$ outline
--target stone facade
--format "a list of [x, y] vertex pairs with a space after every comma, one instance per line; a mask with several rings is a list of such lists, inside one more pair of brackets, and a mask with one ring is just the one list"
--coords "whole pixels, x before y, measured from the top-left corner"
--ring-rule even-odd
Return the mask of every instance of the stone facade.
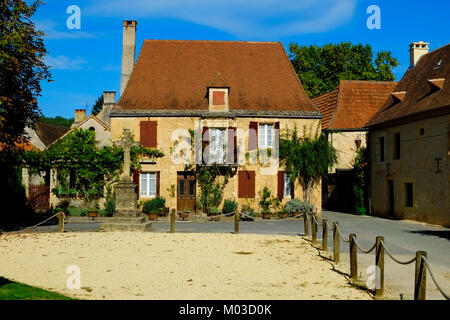
[[[450, 115], [437, 117], [429, 118], [383, 129], [375, 130], [370, 134], [371, 149], [370, 153], [371, 167], [371, 204], [372, 214], [385, 217], [416, 220], [450, 227]], [[395, 146], [394, 137], [395, 133], [400, 133], [400, 159], [395, 159]], [[407, 183], [412, 184], [412, 203], [407, 205]], [[393, 213], [390, 208], [390, 201], [389, 182], [393, 187]], [[380, 138], [384, 138], [384, 161], [381, 161], [381, 153]]]
[[[288, 129], [292, 130], [296, 125], [301, 133], [304, 126], [312, 132], [320, 125], [319, 119], [258, 118], [212, 118], [206, 119], [198, 117], [123, 117], [113, 116], [111, 120], [111, 138], [113, 142], [120, 139], [124, 129], [130, 129], [134, 136], [134, 141], [140, 141], [140, 121], [157, 121], [157, 148], [166, 155], [162, 158], [157, 159], [155, 163], [141, 162], [141, 172], [160, 172], [160, 196], [166, 198], [166, 205], [171, 208], [177, 208], [177, 198], [171, 198], [168, 189], [172, 185], [177, 185], [177, 173], [185, 170], [185, 163], [175, 163], [171, 157], [171, 153], [178, 140], [178, 134], [185, 130], [194, 130], [196, 125], [212, 127], [237, 127], [237, 143], [239, 150], [238, 156], [240, 160], [245, 162], [245, 154], [248, 149], [248, 130], [250, 121], [257, 121], [261, 123], [270, 123], [279, 122], [281, 135]], [[271, 171], [260, 164], [242, 164], [238, 166], [237, 170], [255, 171], [255, 199], [238, 198], [238, 174], [233, 175], [224, 189], [223, 199], [234, 199], [241, 205], [250, 205], [255, 211], [259, 211], [258, 204], [259, 199], [258, 193], [265, 185], [271, 189], [272, 195], [276, 196], [278, 180], [277, 173], [281, 168]], [[321, 209], [321, 188], [320, 183], [312, 195], [313, 203], [320, 212]], [[303, 192], [301, 186], [295, 184], [295, 197], [302, 200]], [[197, 195], [200, 190], [197, 182]], [[141, 197], [140, 201], [149, 200]], [[193, 155], [190, 161], [194, 162]], [[283, 202], [290, 200], [286, 198]]]
[[329, 142], [333, 145], [337, 152], [338, 158], [338, 163], [331, 168], [329, 172], [331, 173], [335, 173], [336, 169], [345, 170], [350, 170], [354, 167], [352, 164], [356, 156], [358, 148], [357, 141], [361, 141], [360, 142], [359, 148], [367, 148], [367, 131], [349, 131], [344, 130], [340, 131], [328, 131], [327, 134]]

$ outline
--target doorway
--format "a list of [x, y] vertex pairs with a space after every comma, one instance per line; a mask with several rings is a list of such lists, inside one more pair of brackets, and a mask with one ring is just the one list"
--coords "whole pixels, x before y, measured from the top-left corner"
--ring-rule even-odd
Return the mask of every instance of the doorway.
[[194, 213], [196, 210], [196, 182], [195, 175], [191, 172], [178, 172], [177, 179], [177, 211], [184, 211], [189, 210], [189, 212]]
[[390, 217], [394, 217], [395, 215], [395, 211], [394, 192], [394, 185], [393, 180], [388, 180], [388, 194], [389, 208], [389, 212], [388, 212]]

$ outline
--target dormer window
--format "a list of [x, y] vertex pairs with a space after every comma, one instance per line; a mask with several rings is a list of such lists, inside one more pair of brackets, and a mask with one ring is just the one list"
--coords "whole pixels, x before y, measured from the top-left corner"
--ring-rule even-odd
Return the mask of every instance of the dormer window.
[[225, 92], [223, 91], [213, 90], [213, 105], [218, 106], [226, 105], [225, 104]]
[[212, 111], [227, 111], [229, 110], [228, 101], [228, 95], [229, 89], [227, 88], [209, 88], [209, 110]]

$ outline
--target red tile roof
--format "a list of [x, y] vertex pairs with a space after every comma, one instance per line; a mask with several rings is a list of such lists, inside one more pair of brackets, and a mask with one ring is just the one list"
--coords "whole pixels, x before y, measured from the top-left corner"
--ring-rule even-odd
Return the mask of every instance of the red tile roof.
[[376, 112], [381, 108], [388, 97], [397, 84], [397, 82], [392, 82], [341, 80], [337, 89], [312, 99], [312, 103], [320, 110], [323, 116], [322, 125], [322, 129], [354, 129], [366, 127], [367, 123]]
[[414, 68], [407, 71], [393, 92], [407, 92], [401, 100], [390, 95], [383, 106], [373, 117], [369, 122], [369, 126], [388, 126], [399, 122], [410, 121], [407, 119], [418, 119], [427, 117], [436, 114], [450, 113], [450, 43], [425, 55], [420, 59]]
[[229, 96], [229, 102], [230, 110], [244, 110], [308, 112], [319, 115], [318, 111], [309, 101], [285, 51], [280, 42], [205, 41], [163, 40], [145, 40], [129, 81], [115, 108], [115, 111], [138, 110], [208, 110], [207, 87], [211, 85], [216, 86], [220, 84], [230, 87]]

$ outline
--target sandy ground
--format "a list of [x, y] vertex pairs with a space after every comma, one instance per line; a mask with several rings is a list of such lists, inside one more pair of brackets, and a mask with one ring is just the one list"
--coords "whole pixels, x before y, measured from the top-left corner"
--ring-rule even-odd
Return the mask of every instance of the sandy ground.
[[[217, 234], [118, 232], [87, 232], [83, 233], [7, 234], [0, 235], [0, 276], [74, 297], [85, 299], [256, 299], [371, 299], [370, 295], [349, 285], [343, 276], [332, 270], [332, 265], [318, 256], [318, 252], [300, 237], [286, 236]], [[79, 266], [81, 271], [81, 289], [68, 290], [66, 283], [69, 276], [66, 272], [70, 265]]]

